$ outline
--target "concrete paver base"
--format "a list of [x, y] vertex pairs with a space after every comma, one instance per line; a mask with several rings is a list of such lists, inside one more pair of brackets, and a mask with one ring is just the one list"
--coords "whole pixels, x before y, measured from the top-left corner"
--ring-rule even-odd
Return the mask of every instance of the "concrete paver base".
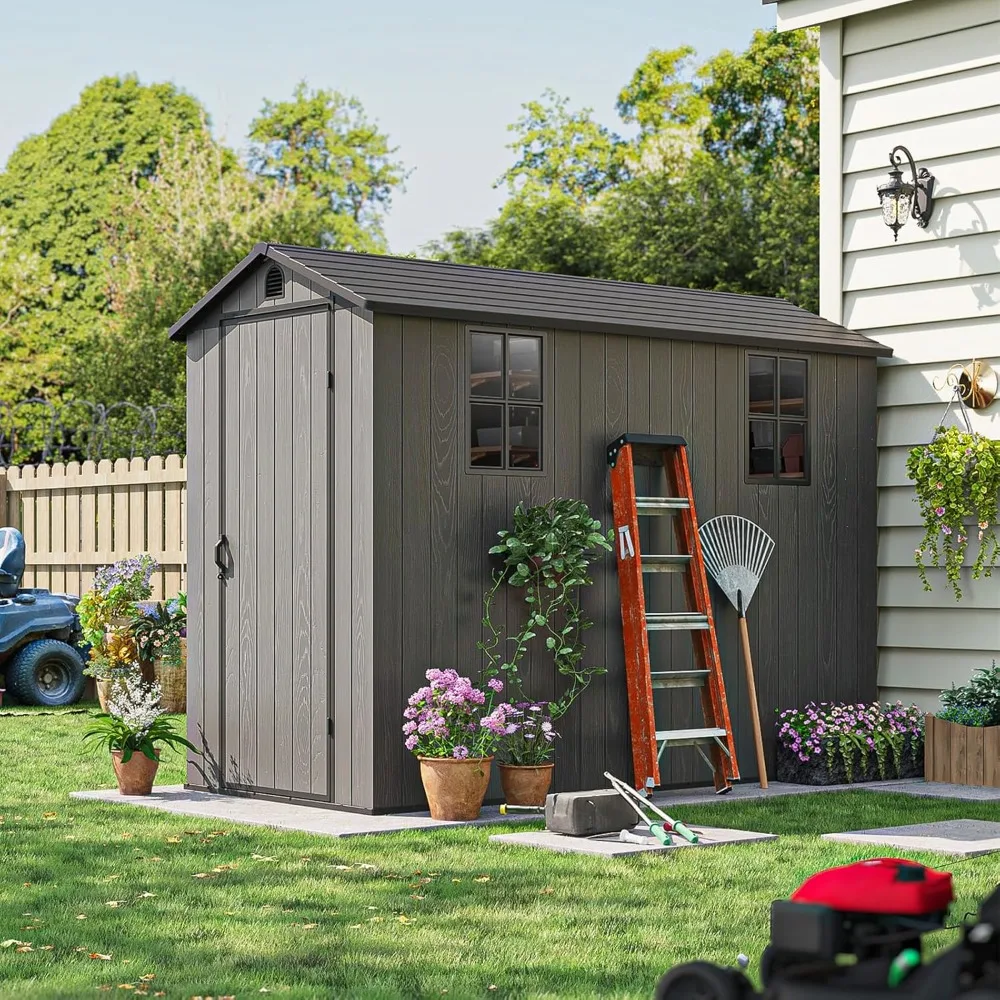
[[891, 846], [899, 849], [932, 851], [969, 857], [1000, 851], [1000, 823], [968, 819], [957, 819], [896, 827], [824, 834], [823, 839], [840, 842]]
[[[72, 798], [141, 806], [176, 814], [340, 837], [354, 836], [471, 825], [465, 822], [451, 822], [431, 819], [428, 812], [374, 816], [340, 810], [189, 790], [178, 786], [156, 786], [150, 796], [123, 796], [116, 789], [70, 792]], [[485, 806], [479, 820], [471, 822], [477, 825], [492, 824], [516, 819], [500, 816], [498, 807]]]
[[[545, 849], [562, 853], [577, 853], [610, 857], [615, 857], [641, 853], [660, 852], [667, 853], [685, 848], [720, 846], [742, 843], [778, 840], [777, 835], [703, 826], [691, 826], [692, 831], [699, 836], [699, 844], [691, 844], [678, 837], [672, 846], [664, 846], [648, 836], [646, 845], [619, 841], [619, 834], [611, 834], [588, 837], [576, 837], [543, 831], [490, 835], [489, 840], [495, 843]], [[647, 831], [638, 825], [632, 832], [640, 836]]]

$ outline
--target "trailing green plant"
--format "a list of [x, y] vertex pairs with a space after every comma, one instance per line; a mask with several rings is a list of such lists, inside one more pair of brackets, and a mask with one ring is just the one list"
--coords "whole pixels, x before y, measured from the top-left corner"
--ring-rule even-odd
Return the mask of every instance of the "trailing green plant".
[[830, 772], [839, 754], [843, 762], [848, 783], [853, 781], [856, 757], [863, 765], [871, 754], [875, 755], [880, 777], [884, 779], [888, 772], [887, 764], [891, 756], [896, 775], [900, 773], [903, 751], [908, 741], [911, 758], [916, 763], [923, 743], [923, 714], [917, 705], [903, 706], [902, 702], [891, 704], [844, 704], [811, 702], [802, 709], [787, 709], [779, 713], [778, 742], [804, 762], [824, 754]]
[[912, 449], [907, 460], [906, 473], [914, 483], [926, 532], [914, 555], [925, 591], [932, 590], [926, 571], [928, 566], [940, 567], [942, 553], [947, 579], [957, 599], [961, 599], [960, 574], [965, 560], [971, 532], [977, 532], [978, 550], [970, 568], [972, 578], [989, 577], [1000, 553], [1000, 548], [995, 531], [1000, 495], [1000, 442], [960, 428], [938, 426], [933, 442]]
[[936, 713], [939, 718], [963, 725], [980, 727], [1000, 725], [1000, 668], [994, 659], [990, 668], [979, 668], [974, 671], [969, 682], [958, 688], [953, 683], [950, 689], [942, 692], [940, 698], [944, 708], [943, 712]]
[[108, 712], [95, 714], [93, 725], [83, 735], [83, 741], [93, 740], [92, 748], [122, 751], [122, 763], [127, 763], [135, 753], [141, 753], [151, 760], [157, 760], [156, 752], [157, 744], [165, 744], [174, 749], [184, 747], [195, 753], [201, 752], [174, 729], [175, 720], [167, 719], [159, 705], [161, 691], [158, 685], [145, 683], [139, 674], [138, 663], [133, 672], [114, 686], [108, 704]]
[[[605, 667], [581, 665], [586, 648], [581, 636], [594, 622], [581, 610], [579, 590], [592, 583], [587, 571], [597, 549], [611, 550], [612, 531], [605, 535], [600, 522], [592, 517], [584, 501], [557, 497], [532, 508], [519, 503], [514, 512], [512, 529], [498, 532], [500, 542], [489, 549], [490, 554], [502, 556], [504, 565], [492, 574], [492, 585], [484, 596], [483, 626], [489, 637], [476, 645], [487, 657], [483, 675], [488, 678], [505, 673], [509, 692], [520, 694], [523, 701], [531, 701], [523, 689], [518, 669], [531, 641], [541, 636], [558, 672], [568, 679], [569, 685], [560, 698], [548, 704], [550, 719], [560, 719], [595, 677], [606, 672]], [[492, 620], [492, 605], [502, 585], [522, 589], [527, 612], [524, 622], [515, 635], [507, 636]]]

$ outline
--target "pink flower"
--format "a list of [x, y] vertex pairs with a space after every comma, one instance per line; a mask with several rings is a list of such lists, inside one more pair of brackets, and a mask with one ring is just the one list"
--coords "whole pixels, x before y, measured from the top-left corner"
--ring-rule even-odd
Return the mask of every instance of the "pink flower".
[[487, 683], [489, 688], [495, 692], [500, 693], [503, 689], [503, 682], [497, 678], [490, 678]]
[[945, 507], [940, 506], [935, 509], [936, 516], [942, 517], [945, 513]]

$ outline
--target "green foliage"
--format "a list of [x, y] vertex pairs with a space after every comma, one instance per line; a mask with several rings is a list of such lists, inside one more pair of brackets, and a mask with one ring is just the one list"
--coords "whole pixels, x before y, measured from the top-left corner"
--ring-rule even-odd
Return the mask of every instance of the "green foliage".
[[370, 252], [384, 249], [382, 215], [389, 206], [393, 192], [402, 186], [406, 175], [401, 163], [392, 158], [397, 150], [389, 145], [388, 137], [369, 121], [359, 100], [324, 89], [309, 91], [304, 81], [297, 86], [290, 101], [265, 101], [261, 114], [250, 124], [250, 137], [253, 142], [250, 164], [254, 172], [273, 181], [280, 189], [299, 194], [319, 218], [320, 246]]
[[481, 230], [451, 231], [427, 249], [433, 256], [450, 261], [782, 297], [813, 311], [818, 308], [818, 50], [816, 32], [757, 32], [744, 53], [724, 52], [698, 66], [693, 49], [651, 50], [618, 96], [617, 109], [623, 122], [639, 129], [629, 141], [594, 121], [589, 110], [571, 111], [565, 99], [546, 92], [542, 101], [526, 103], [524, 116], [513, 126], [515, 163], [503, 176], [511, 193], [500, 214]]
[[991, 668], [980, 668], [974, 671], [969, 683], [958, 688], [953, 683], [950, 690], [943, 691], [940, 696], [945, 711], [937, 713], [938, 718], [968, 726], [1000, 726], [1000, 669], [994, 659]]
[[955, 427], [938, 427], [934, 441], [930, 445], [914, 447], [909, 454], [906, 467], [907, 475], [915, 484], [915, 502], [919, 503], [926, 532], [914, 556], [925, 591], [932, 589], [926, 573], [927, 566], [939, 567], [943, 551], [947, 579], [958, 601], [963, 596], [959, 583], [972, 530], [976, 531], [979, 546], [971, 568], [971, 578], [990, 577], [1000, 549], [995, 531], [1000, 495], [1000, 442]]
[[[27, 292], [28, 315], [14, 328], [17, 338], [7, 350], [17, 359], [38, 351], [44, 363], [36, 369], [31, 384], [41, 392], [71, 384], [74, 372], [72, 361], [77, 345], [108, 304], [100, 279], [95, 274], [95, 259], [103, 243], [102, 225], [110, 214], [117, 178], [134, 176], [141, 184], [155, 173], [162, 140], [199, 129], [206, 112], [196, 100], [169, 83], [144, 85], [134, 76], [102, 78], [84, 89], [77, 104], [54, 120], [45, 132], [25, 139], [11, 155], [0, 177], [0, 225], [11, 232], [16, 255], [26, 254], [38, 273]], [[45, 290], [52, 288], [52, 275], [61, 279], [57, 295]], [[0, 290], [5, 284], [0, 264]]]
[[186, 616], [175, 616], [163, 602], [156, 602], [154, 606], [138, 606], [130, 617], [127, 631], [134, 643], [137, 655], [141, 661], [152, 662], [159, 660], [167, 666], [176, 666], [182, 663], [180, 640], [182, 630], [186, 625]]
[[[583, 667], [582, 662], [586, 648], [580, 635], [594, 624], [580, 607], [579, 588], [592, 584], [586, 573], [596, 549], [610, 550], [613, 533], [603, 534], [600, 522], [592, 517], [584, 501], [556, 497], [544, 505], [527, 508], [521, 503], [514, 510], [513, 529], [499, 531], [500, 542], [488, 551], [503, 558], [503, 568], [493, 573], [493, 584], [484, 597], [483, 627], [489, 631], [489, 639], [476, 644], [488, 661], [483, 675], [489, 679], [502, 672], [506, 675], [509, 694], [527, 700], [518, 669], [531, 641], [541, 636], [558, 672], [569, 680], [569, 686], [558, 700], [548, 705], [551, 720], [561, 718], [594, 677], [607, 671], [602, 667]], [[492, 620], [491, 608], [500, 587], [504, 584], [523, 590], [527, 617], [515, 635], [506, 637], [503, 653], [497, 652], [503, 633]], [[513, 645], [513, 652], [506, 653], [507, 645]]]

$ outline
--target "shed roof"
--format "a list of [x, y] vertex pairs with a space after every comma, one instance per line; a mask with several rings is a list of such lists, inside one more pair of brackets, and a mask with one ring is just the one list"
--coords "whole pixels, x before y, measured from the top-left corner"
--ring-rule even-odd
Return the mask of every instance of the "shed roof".
[[653, 336], [710, 342], [781, 346], [798, 350], [859, 355], [890, 355], [892, 350], [862, 335], [832, 323], [780, 299], [533, 272], [527, 272], [378, 255], [323, 250], [277, 244], [258, 244], [249, 256], [170, 328], [171, 338], [183, 338], [201, 313], [254, 263], [266, 257], [326, 289], [344, 304], [388, 313], [531, 325], [561, 329]]

